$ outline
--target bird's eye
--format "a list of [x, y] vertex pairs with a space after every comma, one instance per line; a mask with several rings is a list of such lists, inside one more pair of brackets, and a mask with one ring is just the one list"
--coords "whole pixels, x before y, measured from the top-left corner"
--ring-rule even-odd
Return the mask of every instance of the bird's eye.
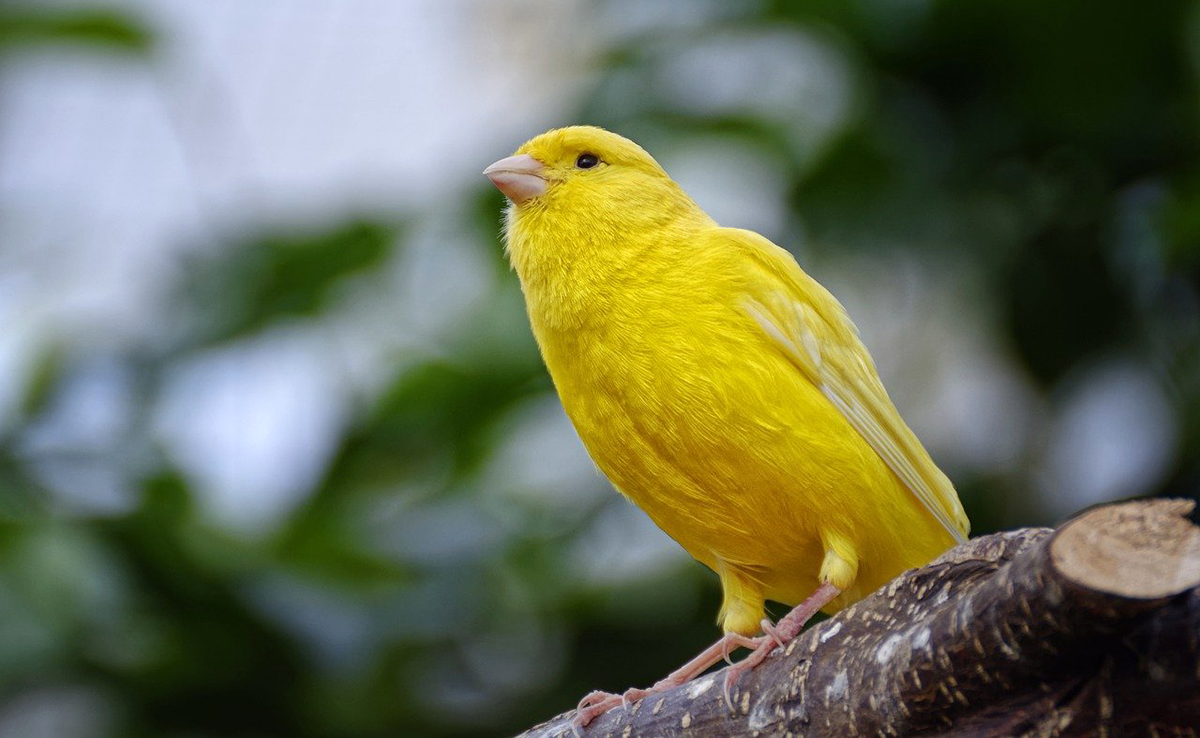
[[584, 153], [579, 155], [575, 163], [576, 167], [582, 169], [589, 169], [597, 166], [600, 162], [599, 158], [593, 154], [589, 153]]

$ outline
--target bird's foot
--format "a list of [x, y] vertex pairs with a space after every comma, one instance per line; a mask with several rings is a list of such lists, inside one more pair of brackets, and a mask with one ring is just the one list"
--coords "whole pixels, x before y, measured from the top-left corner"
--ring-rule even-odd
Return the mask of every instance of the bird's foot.
[[603, 691], [593, 691], [583, 697], [576, 707], [576, 715], [572, 722], [572, 731], [577, 738], [581, 738], [583, 729], [593, 720], [619, 704], [623, 704], [623, 696]]
[[649, 689], [631, 688], [620, 695], [602, 691], [595, 691], [588, 694], [581, 700], [576, 709], [576, 715], [572, 722], [572, 731], [577, 738], [582, 738], [584, 728], [596, 718], [614, 708], [620, 706], [626, 710], [633, 704], [658, 691], [662, 691], [676, 685], [660, 686], [666, 679]]
[[777, 648], [783, 649], [799, 634], [809, 619], [817, 612], [840, 594], [840, 590], [831, 584], [826, 583], [819, 586], [815, 592], [776, 623], [772, 624], [765, 618], [760, 625], [765, 635], [757, 640], [758, 644], [747, 657], [726, 669], [724, 683], [724, 698], [730, 710], [734, 710], [734, 704], [731, 695], [742, 675], [751, 671], [764, 661]]
[[733, 633], [727, 633], [722, 638], [684, 665], [648, 689], [631, 688], [619, 695], [601, 691], [591, 692], [582, 699], [576, 709], [576, 715], [572, 723], [572, 729], [576, 736], [582, 736], [582, 731], [593, 720], [619, 705], [626, 709], [631, 705], [651, 695], [664, 692], [691, 681], [719, 661], [731, 662], [730, 653], [733, 649], [741, 647], [758, 650], [765, 638], [750, 638]]

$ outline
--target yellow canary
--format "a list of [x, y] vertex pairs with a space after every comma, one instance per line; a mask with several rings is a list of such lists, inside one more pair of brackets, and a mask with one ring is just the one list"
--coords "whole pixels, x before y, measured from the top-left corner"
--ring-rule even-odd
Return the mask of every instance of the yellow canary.
[[[729, 637], [706, 652], [704, 669], [730, 645], [756, 645], [759, 662], [777, 638], [790, 638], [816, 608], [832, 613], [868, 594], [907, 568], [920, 566], [967, 536], [969, 525], [954, 488], [901, 418], [882, 385], [872, 359], [842, 306], [786, 252], [755, 232], [718, 226], [639, 145], [601, 128], [578, 126], [552, 130], [529, 141], [484, 172], [510, 199], [504, 230], [508, 255], [521, 283], [534, 335], [564, 407], [594, 461], [613, 484], [694, 557], [717, 573], [724, 593], [718, 621]], [[810, 608], [782, 635], [764, 620], [764, 599], [794, 605], [808, 598]], [[772, 634], [772, 643], [744, 638], [762, 627]]]

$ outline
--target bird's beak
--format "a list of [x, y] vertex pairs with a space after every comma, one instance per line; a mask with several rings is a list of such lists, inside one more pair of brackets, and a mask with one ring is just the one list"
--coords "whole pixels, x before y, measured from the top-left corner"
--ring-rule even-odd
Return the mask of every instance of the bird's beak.
[[545, 168], [543, 163], [529, 155], [516, 155], [499, 160], [487, 167], [483, 172], [502, 193], [515, 204], [520, 204], [534, 197], [542, 195], [546, 192], [547, 182], [543, 175]]

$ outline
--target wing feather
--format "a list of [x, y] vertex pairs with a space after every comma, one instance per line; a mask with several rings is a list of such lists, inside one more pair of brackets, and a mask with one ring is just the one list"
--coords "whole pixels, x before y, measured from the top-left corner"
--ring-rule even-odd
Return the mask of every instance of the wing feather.
[[952, 484], [936, 465], [913, 432], [907, 427], [885, 391], [876, 369], [849, 316], [834, 297], [801, 269], [789, 253], [749, 230], [720, 229], [736, 241], [766, 278], [751, 280], [753, 287], [742, 306], [799, 370], [818, 387], [913, 494], [959, 543], [966, 540], [970, 525]]

